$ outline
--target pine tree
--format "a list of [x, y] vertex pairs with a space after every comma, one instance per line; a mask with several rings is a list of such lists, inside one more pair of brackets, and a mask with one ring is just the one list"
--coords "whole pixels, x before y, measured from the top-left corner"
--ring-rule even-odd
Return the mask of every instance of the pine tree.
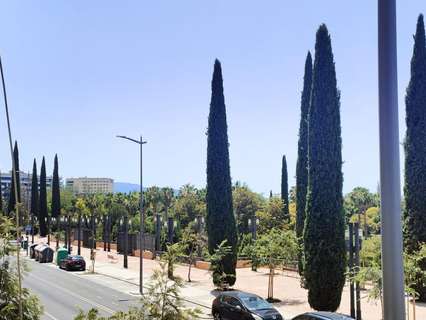
[[[19, 153], [17, 141], [15, 141], [15, 143], [13, 153], [14, 160], [15, 166], [16, 177], [16, 181], [15, 181], [13, 173], [13, 169], [11, 172], [12, 176], [11, 177], [11, 184], [9, 196], [8, 209], [8, 211], [9, 215], [12, 211], [14, 212], [15, 211], [16, 203], [20, 202], [21, 196], [20, 182], [19, 165]], [[18, 199], [19, 200], [16, 200], [15, 189], [15, 184], [17, 185]]]
[[[417, 250], [420, 244], [426, 242], [426, 145], [425, 141], [426, 127], [426, 45], [423, 15], [419, 15], [417, 23], [417, 28], [414, 40], [414, 45], [413, 54], [411, 62], [411, 77], [406, 96], [406, 125], [407, 129], [404, 147], [405, 147], [405, 184], [404, 188], [405, 202], [405, 210], [404, 214], [406, 222], [405, 228], [406, 244], [409, 251]], [[419, 292], [421, 301], [426, 301], [426, 288], [419, 284], [416, 289]], [[426, 263], [423, 268], [426, 270]]]
[[51, 216], [57, 218], [60, 216], [60, 211], [61, 207], [60, 200], [60, 186], [59, 182], [58, 165], [58, 160], [57, 155], [55, 155], [54, 162], [54, 167], [52, 181], [52, 195], [51, 212]]
[[308, 289], [308, 300], [311, 307], [317, 310], [326, 311], [335, 311], [340, 305], [342, 291], [345, 281], [346, 259], [342, 187], [343, 183], [341, 145], [340, 106], [340, 94], [337, 88], [335, 67], [334, 63], [330, 37], [326, 25], [321, 25], [316, 34], [315, 57], [313, 73], [312, 92], [309, 114], [308, 151], [308, 188], [306, 206], [306, 218], [304, 234], [305, 264], [304, 275]]
[[34, 159], [33, 164], [32, 178], [31, 191], [31, 214], [35, 217], [39, 218], [39, 192], [38, 187], [37, 168], [36, 159]]
[[283, 215], [284, 219], [288, 220], [289, 216], [289, 206], [288, 185], [288, 179], [287, 166], [286, 159], [285, 155], [283, 155], [282, 160], [282, 164], [281, 185], [281, 198], [283, 202]]
[[45, 237], [47, 234], [48, 213], [47, 202], [46, 178], [46, 176], [45, 159], [43, 156], [41, 167], [40, 179], [39, 208], [39, 218], [40, 232], [40, 236]]
[[237, 235], [235, 218], [233, 212], [232, 190], [231, 181], [229, 159], [228, 140], [226, 114], [226, 110], [223, 91], [223, 81], [220, 61], [216, 60], [214, 65], [214, 69], [212, 83], [212, 92], [208, 125], [207, 172], [207, 218], [208, 246], [210, 254], [214, 254], [215, 250], [226, 239], [227, 245], [231, 247], [231, 253], [225, 256], [223, 263], [225, 273], [230, 275], [226, 280], [230, 286], [236, 282], [235, 271], [237, 256]]
[[298, 152], [298, 156], [296, 170], [296, 234], [299, 243], [298, 266], [298, 271], [303, 280], [304, 257], [303, 259], [303, 232], [305, 220], [306, 199], [308, 180], [308, 115], [312, 84], [312, 62], [311, 53], [308, 52], [305, 63], [304, 78], [303, 89], [301, 99], [301, 115], [299, 131]]

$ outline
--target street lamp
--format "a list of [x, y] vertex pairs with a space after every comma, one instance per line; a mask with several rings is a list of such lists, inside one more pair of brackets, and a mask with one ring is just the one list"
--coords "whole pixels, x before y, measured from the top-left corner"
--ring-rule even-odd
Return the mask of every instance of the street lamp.
[[199, 240], [197, 251], [198, 258], [199, 257], [201, 257], [202, 253], [201, 243], [201, 239], [203, 228], [203, 227], [205, 220], [203, 216], [199, 215], [195, 218], [195, 220], [197, 227], [197, 232]]
[[125, 139], [133, 142], [139, 144], [140, 148], [140, 230], [139, 234], [140, 240], [140, 256], [139, 254], [140, 261], [139, 280], [140, 278], [139, 285], [139, 289], [141, 296], [143, 293], [143, 262], [144, 240], [144, 224], [143, 201], [143, 182], [142, 178], [143, 176], [142, 165], [143, 145], [148, 142], [143, 140], [141, 135], [139, 140], [134, 139], [124, 136], [116, 136], [119, 138]]
[[166, 228], [167, 226], [168, 238], [168, 243], [171, 244], [173, 243], [174, 234], [174, 230], [177, 226], [177, 223], [172, 217], [168, 217], [167, 222], [165, 220], [164, 225]]
[[[257, 228], [259, 224], [260, 221], [259, 220], [254, 214], [253, 217], [248, 219], [248, 225], [251, 230], [252, 234], [252, 240], [255, 241], [256, 241], [257, 235]], [[257, 267], [256, 263], [252, 258], [252, 263], [251, 267], [252, 271], [257, 271]]]
[[128, 227], [129, 225], [127, 213], [124, 217], [124, 220], [122, 217], [120, 220], [120, 225], [123, 229], [124, 226], [124, 237], [122, 238], [124, 243], [124, 252], [123, 267], [127, 269], [128, 267]]
[[156, 214], [155, 235], [156, 235], [155, 240], [155, 256], [156, 256], [158, 251], [160, 251], [161, 233], [161, 231], [162, 219], [160, 214]]
[[81, 213], [79, 213], [78, 216], [77, 221], [78, 219], [77, 224], [78, 241], [78, 255], [82, 254], [81, 253]]

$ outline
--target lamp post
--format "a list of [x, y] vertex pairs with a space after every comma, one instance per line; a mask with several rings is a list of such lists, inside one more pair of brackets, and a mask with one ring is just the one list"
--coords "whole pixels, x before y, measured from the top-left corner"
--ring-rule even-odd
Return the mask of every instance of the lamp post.
[[157, 256], [158, 252], [159, 250], [160, 252], [161, 233], [161, 229], [162, 223], [161, 215], [157, 213], [155, 216], [156, 217], [155, 232], [156, 237], [155, 238], [155, 252], [154, 256]]
[[67, 235], [68, 243], [67, 247], [68, 251], [68, 254], [71, 254], [71, 218], [69, 214], [67, 214]]
[[107, 216], [105, 215], [104, 214], [102, 218], [103, 228], [103, 243], [104, 251], [107, 251]]
[[77, 222], [77, 226], [78, 240], [78, 255], [82, 254], [81, 253], [81, 213], [78, 214]]
[[107, 250], [109, 253], [111, 250], [111, 217], [110, 213], [107, 217], [107, 235], [108, 239]]
[[49, 216], [45, 217], [44, 217], [46, 225], [47, 225], [47, 244], [50, 245], [50, 221]]
[[176, 229], [177, 224], [172, 217], [168, 217], [167, 222], [164, 223], [167, 224], [168, 238], [168, 242], [169, 244], [173, 244], [174, 232], [175, 227]]
[[127, 214], [125, 215], [124, 216], [124, 220], [122, 217], [120, 220], [120, 225], [123, 229], [124, 227], [124, 233], [123, 242], [124, 252], [123, 267], [127, 269], [128, 267], [128, 231], [129, 223]]
[[[248, 219], [248, 225], [251, 230], [252, 234], [252, 240], [255, 241], [256, 241], [257, 237], [257, 228], [259, 224], [259, 220], [254, 214], [253, 217]], [[257, 267], [256, 263], [255, 263], [252, 258], [252, 265], [251, 267], [252, 271], [257, 271]]]
[[199, 215], [198, 215], [195, 220], [197, 228], [198, 240], [197, 253], [198, 257], [201, 257], [202, 253], [201, 243], [201, 239], [203, 228], [203, 227], [205, 221], [203, 216]]
[[381, 218], [382, 248], [383, 296], [383, 318], [387, 320], [405, 319], [403, 260], [401, 216], [401, 196], [399, 150], [400, 144], [399, 137], [397, 63], [396, 5], [396, 0], [378, 0], [378, 72], [379, 102], [380, 164]]
[[139, 259], [140, 257], [139, 278], [139, 291], [142, 296], [143, 293], [143, 262], [144, 240], [144, 224], [143, 201], [143, 194], [142, 165], [143, 145], [148, 142], [143, 140], [141, 135], [139, 140], [134, 139], [124, 136], [116, 136], [119, 138], [125, 139], [133, 142], [139, 144], [140, 148], [140, 230], [139, 234], [140, 240], [140, 252]]

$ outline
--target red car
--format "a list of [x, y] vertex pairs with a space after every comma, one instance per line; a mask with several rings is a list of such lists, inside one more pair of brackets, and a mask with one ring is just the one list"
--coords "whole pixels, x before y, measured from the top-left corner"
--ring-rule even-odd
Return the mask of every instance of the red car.
[[69, 270], [67, 271], [74, 270], [85, 271], [86, 267], [86, 265], [85, 261], [83, 257], [78, 255], [68, 255], [66, 259], [61, 260], [59, 267], [62, 269]]

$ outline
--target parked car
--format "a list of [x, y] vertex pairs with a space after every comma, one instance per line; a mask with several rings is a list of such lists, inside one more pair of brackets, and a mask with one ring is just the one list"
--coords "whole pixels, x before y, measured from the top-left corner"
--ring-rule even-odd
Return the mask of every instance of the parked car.
[[293, 320], [352, 320], [355, 318], [341, 314], [329, 312], [309, 312], [297, 316], [292, 319]]
[[67, 271], [74, 270], [78, 270], [83, 271], [86, 269], [86, 265], [85, 261], [83, 257], [78, 255], [68, 255], [65, 259], [61, 260], [59, 266], [62, 269], [69, 270]]
[[238, 291], [229, 291], [220, 294], [219, 296], [215, 298], [212, 304], [212, 314], [215, 320], [283, 320], [283, 318], [279, 312], [270, 304], [259, 296], [249, 293]]

